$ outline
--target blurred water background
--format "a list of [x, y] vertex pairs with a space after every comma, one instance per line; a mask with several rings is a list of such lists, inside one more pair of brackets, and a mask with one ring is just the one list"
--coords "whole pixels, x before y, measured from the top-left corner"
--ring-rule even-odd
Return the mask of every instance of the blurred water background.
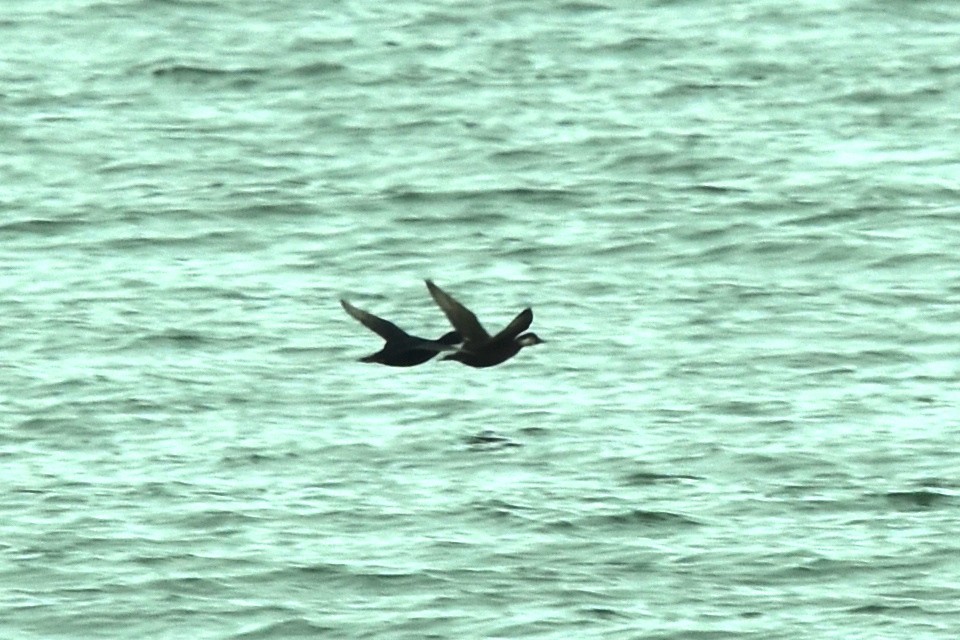
[[[92, 638], [663, 638], [956, 638], [960, 632], [960, 343], [960, 4], [944, 1], [429, 1], [21, 0], [0, 8], [0, 634], [13, 639]], [[340, 296], [431, 338], [449, 329], [422, 283], [433, 277], [496, 331], [528, 304], [545, 343], [486, 371], [437, 360], [409, 370], [360, 364], [381, 343], [340, 309]]]

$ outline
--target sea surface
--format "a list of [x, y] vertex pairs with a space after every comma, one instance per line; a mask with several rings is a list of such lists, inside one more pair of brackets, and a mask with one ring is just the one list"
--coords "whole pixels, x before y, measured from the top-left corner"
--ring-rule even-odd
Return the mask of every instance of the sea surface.
[[[0, 10], [0, 639], [163, 639], [560, 639], [957, 639], [960, 629], [960, 3], [945, 0], [525, 1], [18, 0]], [[423, 284], [429, 277], [470, 307], [492, 333], [529, 305], [543, 343], [490, 370], [436, 360], [408, 370], [359, 363], [382, 342], [341, 310], [340, 297], [428, 338], [450, 330]]]

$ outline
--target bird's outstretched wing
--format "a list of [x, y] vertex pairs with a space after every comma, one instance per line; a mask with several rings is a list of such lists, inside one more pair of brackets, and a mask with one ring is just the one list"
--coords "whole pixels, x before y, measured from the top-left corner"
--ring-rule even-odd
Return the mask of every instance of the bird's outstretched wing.
[[408, 334], [391, 322], [351, 305], [348, 301], [341, 299], [340, 302], [346, 312], [369, 329], [381, 336], [384, 340], [389, 341], [409, 338]]
[[452, 326], [463, 336], [466, 344], [473, 343], [483, 343], [489, 341], [490, 336], [479, 322], [475, 314], [429, 280], [425, 280], [426, 284], [434, 300], [447, 317]]
[[502, 330], [491, 339], [491, 342], [506, 342], [511, 341], [521, 333], [527, 330], [532, 322], [533, 318], [533, 313], [531, 308], [527, 308], [519, 314]]

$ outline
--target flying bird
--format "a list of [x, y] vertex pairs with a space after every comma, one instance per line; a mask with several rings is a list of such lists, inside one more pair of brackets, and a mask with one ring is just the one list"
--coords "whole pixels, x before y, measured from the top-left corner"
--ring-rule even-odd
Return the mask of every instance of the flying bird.
[[435, 341], [410, 335], [391, 322], [351, 305], [348, 301], [341, 299], [341, 304], [347, 313], [366, 327], [384, 339], [385, 343], [382, 350], [359, 359], [360, 362], [375, 363], [398, 367], [408, 367], [421, 364], [429, 360], [442, 351], [452, 351], [463, 340], [457, 331], [448, 332]]
[[444, 360], [456, 360], [468, 366], [479, 368], [495, 366], [513, 357], [524, 347], [539, 344], [543, 342], [534, 332], [524, 333], [533, 321], [533, 309], [527, 308], [518, 315], [502, 330], [493, 337], [486, 331], [472, 312], [430, 280], [426, 280], [426, 285], [434, 300], [447, 317], [451, 324], [463, 338], [463, 343], [458, 351], [443, 357]]

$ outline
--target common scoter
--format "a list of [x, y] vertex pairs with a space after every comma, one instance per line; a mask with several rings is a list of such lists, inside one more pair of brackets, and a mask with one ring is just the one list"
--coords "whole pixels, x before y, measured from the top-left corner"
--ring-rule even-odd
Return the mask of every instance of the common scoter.
[[543, 342], [534, 332], [519, 335], [532, 324], [533, 314], [532, 309], [527, 308], [514, 318], [502, 331], [491, 337], [479, 322], [473, 313], [431, 281], [426, 279], [426, 284], [434, 300], [445, 314], [450, 322], [463, 338], [463, 343], [457, 352], [444, 356], [443, 360], [455, 360], [469, 366], [478, 368], [495, 366], [514, 356], [524, 347], [539, 344]]
[[397, 367], [409, 367], [424, 363], [443, 351], [453, 350], [463, 339], [457, 331], [448, 332], [437, 340], [430, 340], [410, 335], [391, 322], [355, 307], [345, 300], [341, 299], [341, 304], [347, 313], [385, 340], [384, 347], [376, 353], [360, 358], [360, 362], [375, 363]]

